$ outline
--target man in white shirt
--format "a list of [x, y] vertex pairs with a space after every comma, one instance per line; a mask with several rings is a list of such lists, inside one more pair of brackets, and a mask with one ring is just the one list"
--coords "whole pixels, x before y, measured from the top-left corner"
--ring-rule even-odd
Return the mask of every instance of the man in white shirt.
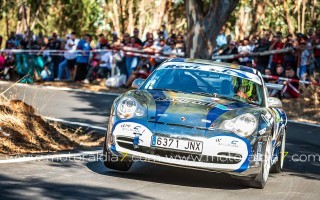
[[[245, 38], [242, 45], [239, 45], [238, 49], [238, 53], [242, 55], [243, 56], [247, 55], [248, 54], [252, 51], [252, 49], [249, 44], [249, 39], [247, 38]], [[247, 62], [251, 60], [250, 59], [249, 57], [243, 57], [239, 58], [239, 60], [241, 65], [246, 65]]]
[[[64, 72], [65, 72], [65, 76], [67, 80], [68, 79], [73, 80], [75, 76], [75, 67], [77, 55], [76, 51], [79, 40], [79, 39], [76, 38], [76, 33], [72, 31], [71, 36], [67, 41], [65, 47], [64, 58], [65, 58], [59, 65], [59, 67], [58, 78], [54, 79], [58, 81], [61, 80], [62, 80]], [[68, 66], [68, 70], [67, 68]]]

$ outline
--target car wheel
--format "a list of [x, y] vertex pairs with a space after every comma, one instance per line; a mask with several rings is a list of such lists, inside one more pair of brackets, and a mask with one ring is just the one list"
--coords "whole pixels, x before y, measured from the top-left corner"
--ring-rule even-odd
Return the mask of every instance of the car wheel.
[[271, 168], [270, 172], [273, 173], [278, 173], [282, 171], [284, 162], [285, 152], [285, 147], [286, 141], [285, 143], [286, 137], [286, 132], [284, 129], [282, 137], [281, 142], [280, 150], [278, 156], [278, 160]]
[[114, 155], [106, 148], [106, 141], [103, 148], [103, 160], [105, 167], [109, 168], [110, 169], [121, 171], [128, 171], [131, 167], [133, 163], [131, 160], [122, 160], [122, 158]]
[[252, 180], [249, 181], [249, 186], [261, 189], [263, 189], [268, 179], [271, 166], [272, 150], [272, 146], [271, 139], [268, 139], [268, 140], [265, 145], [265, 146], [262, 150], [262, 157], [261, 168], [260, 173], [256, 175], [256, 177]]

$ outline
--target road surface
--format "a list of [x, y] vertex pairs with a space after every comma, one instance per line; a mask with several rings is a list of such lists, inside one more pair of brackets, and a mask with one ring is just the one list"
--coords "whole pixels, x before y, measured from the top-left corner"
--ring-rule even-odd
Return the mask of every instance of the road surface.
[[[320, 193], [320, 128], [301, 124], [289, 123], [287, 135], [287, 148], [288, 154], [285, 159], [284, 173], [276, 174], [271, 174], [266, 187], [262, 190], [251, 188], [247, 188], [227, 175], [223, 174], [203, 172], [145, 163], [135, 163], [132, 169], [128, 172], [119, 172], [106, 169], [96, 156], [88, 156], [65, 159], [59, 159], [18, 163], [0, 164], [0, 199], [173, 199], [177, 200], [181, 199], [235, 199], [239, 200], [260, 199], [298, 199], [320, 199]], [[110, 107], [115, 96], [77, 92], [52, 90], [44, 88], [19, 87], [12, 90], [11, 94], [31, 104], [38, 109], [40, 114], [72, 121], [84, 122], [99, 126], [106, 127]], [[2, 90], [9, 86], [1, 84]]]

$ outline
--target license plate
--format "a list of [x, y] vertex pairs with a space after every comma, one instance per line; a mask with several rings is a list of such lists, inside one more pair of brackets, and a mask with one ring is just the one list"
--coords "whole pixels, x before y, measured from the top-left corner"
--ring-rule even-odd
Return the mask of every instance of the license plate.
[[184, 151], [201, 153], [203, 148], [203, 142], [199, 141], [188, 140], [182, 139], [171, 138], [159, 136], [154, 136], [152, 140], [152, 146], [178, 150]]

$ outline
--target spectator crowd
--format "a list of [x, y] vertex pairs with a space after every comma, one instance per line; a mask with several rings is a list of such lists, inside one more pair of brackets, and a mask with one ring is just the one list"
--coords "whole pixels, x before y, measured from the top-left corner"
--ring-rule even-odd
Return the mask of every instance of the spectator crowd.
[[145, 78], [168, 57], [172, 57], [184, 55], [185, 47], [184, 38], [181, 33], [169, 35], [164, 24], [162, 28], [155, 33], [146, 32], [144, 42], [139, 36], [139, 31], [136, 27], [131, 35], [127, 33], [123, 34], [123, 38], [119, 38], [118, 33], [114, 32], [109, 35], [100, 34], [96, 37], [86, 33], [81, 39], [77, 33], [73, 32], [65, 37], [60, 37], [55, 33], [49, 36], [45, 36], [40, 32], [37, 36], [31, 31], [24, 34], [15, 34], [13, 31], [5, 43], [5, 49], [1, 51], [0, 64], [1, 79], [20, 80], [20, 82], [26, 82], [30, 83], [36, 80], [49, 81], [71, 81], [80, 82], [88, 84], [95, 80], [99, 80], [107, 78], [115, 74], [115, 73], [125, 75], [127, 80], [121, 86], [129, 87], [134, 79], [138, 77]]
[[[280, 32], [275, 32], [265, 29], [256, 34], [251, 37], [247, 37], [242, 40], [237, 41], [233, 41], [231, 36], [225, 34], [225, 29], [223, 26], [216, 40], [217, 45], [212, 56], [218, 61], [220, 61], [239, 64], [254, 68], [261, 72], [264, 75], [270, 75], [304, 81], [315, 74], [315, 72], [320, 72], [320, 27], [315, 31], [314, 29], [310, 29], [307, 34], [299, 33], [295, 35], [289, 34], [285, 36]], [[279, 80], [274, 80], [265, 78], [266, 82], [281, 84], [285, 85], [282, 91], [271, 91], [269, 96], [286, 97], [290, 96], [295, 98], [299, 97], [299, 82], [291, 82]], [[284, 53], [272, 53], [275, 50], [288, 50]], [[266, 52], [260, 56], [251, 56], [251, 54]], [[227, 59], [219, 59], [219, 55], [222, 58], [229, 58]]]
[[[116, 32], [106, 35], [102, 34], [95, 36], [88, 34], [80, 37], [78, 33], [73, 32], [65, 37], [60, 37], [55, 33], [47, 37], [40, 32], [37, 36], [31, 31], [21, 34], [16, 34], [12, 32], [5, 44], [5, 49], [1, 51], [0, 62], [0, 79], [18, 80], [29, 83], [35, 80], [50, 81], [74, 81], [88, 84], [94, 81], [109, 78], [116, 74], [125, 76], [124, 81], [117, 86], [129, 87], [135, 78], [145, 78], [168, 57], [184, 56], [185, 48], [184, 34], [180, 33], [176, 34], [167, 32], [165, 24], [160, 29], [154, 34], [147, 31], [144, 42], [139, 36], [139, 31], [136, 27], [132, 34], [125, 33], [121, 39]], [[229, 35], [225, 35], [225, 27], [223, 27], [216, 40], [216, 46], [212, 55], [214, 60], [243, 65], [257, 69], [263, 74], [302, 80], [306, 80], [308, 76], [320, 71], [320, 27], [316, 30], [310, 29], [307, 35], [299, 33], [295, 35], [289, 34], [285, 36], [282, 33], [264, 29], [255, 35], [236, 41]], [[267, 79], [265, 81], [284, 84], [284, 91], [271, 91], [270, 96], [284, 96], [299, 97], [299, 83], [280, 81], [274, 81]], [[290, 49], [284, 53], [266, 54], [259, 56], [250, 56], [254, 53], [271, 51], [282, 49]], [[219, 56], [228, 56], [232, 56], [227, 59], [219, 59]], [[3, 39], [0, 35], [0, 47]]]

